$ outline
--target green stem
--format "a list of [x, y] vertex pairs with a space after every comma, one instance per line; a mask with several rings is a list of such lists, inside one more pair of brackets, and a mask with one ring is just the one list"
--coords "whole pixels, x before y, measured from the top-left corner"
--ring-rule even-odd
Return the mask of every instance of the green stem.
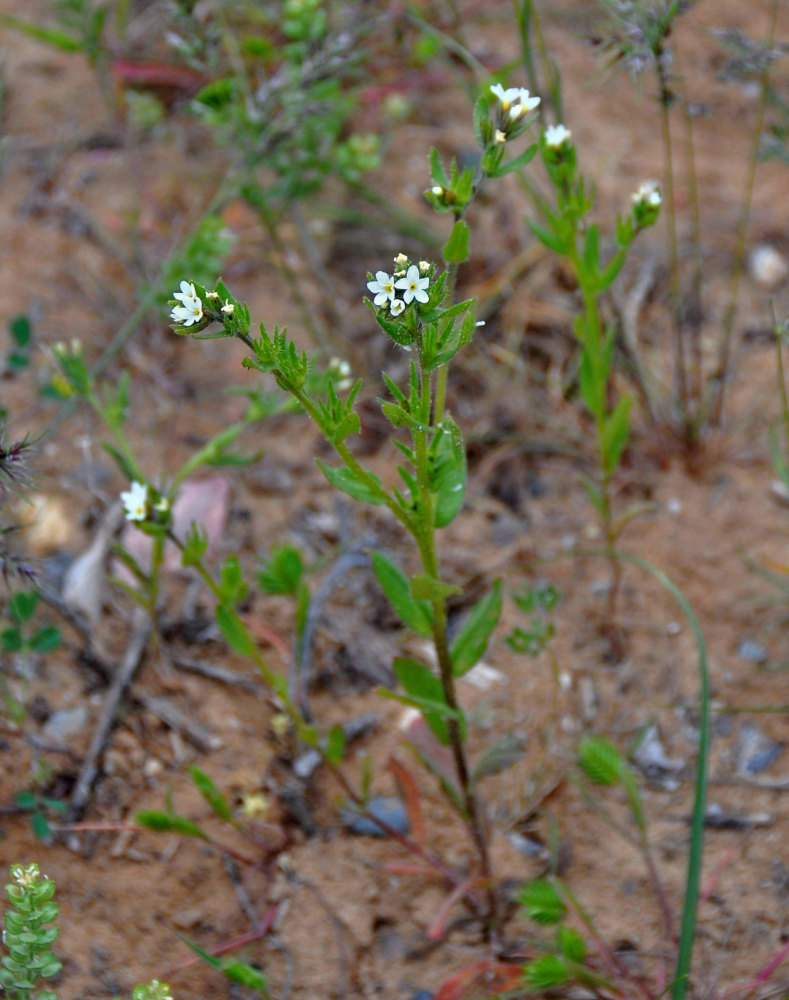
[[[442, 597], [433, 600], [431, 622], [432, 634], [445, 702], [452, 711], [446, 722], [457, 778], [463, 799], [469, 833], [478, 853], [482, 877], [487, 887], [488, 910], [485, 923], [485, 935], [490, 941], [496, 924], [496, 902], [486, 832], [471, 778], [467, 755], [459, 720], [461, 710], [457, 694], [448, 638], [446, 600]], [[413, 432], [415, 461], [419, 494], [419, 518], [412, 533], [417, 544], [425, 574], [436, 580], [441, 579], [436, 549], [433, 502], [429, 479], [428, 430], [419, 429]], [[432, 406], [430, 377], [420, 366], [422, 427], [428, 425]]]

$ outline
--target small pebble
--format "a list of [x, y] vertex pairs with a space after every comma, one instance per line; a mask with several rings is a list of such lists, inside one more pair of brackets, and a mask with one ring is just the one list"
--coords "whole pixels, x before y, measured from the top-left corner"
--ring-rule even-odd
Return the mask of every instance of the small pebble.
[[[379, 796], [370, 799], [367, 806], [368, 811], [401, 834], [407, 834], [410, 829], [410, 823], [404, 804], [399, 798]], [[364, 836], [385, 837], [386, 833], [371, 819], [365, 815], [361, 815], [349, 809], [341, 810], [341, 817], [351, 832]]]
[[89, 714], [87, 707], [82, 704], [73, 708], [60, 710], [51, 714], [43, 728], [42, 733], [49, 740], [56, 742], [62, 741], [83, 731], [87, 725]]
[[744, 660], [757, 663], [765, 663], [769, 657], [766, 648], [760, 643], [749, 638], [740, 639], [738, 646], [738, 655]]
[[742, 774], [757, 774], [766, 770], [780, 756], [784, 749], [784, 744], [773, 740], [763, 732], [755, 723], [745, 722], [741, 727], [737, 742], [737, 773]]
[[754, 248], [749, 257], [748, 264], [751, 275], [758, 284], [767, 289], [773, 289], [780, 285], [786, 278], [789, 273], [789, 265], [783, 255], [774, 246], [764, 243]]

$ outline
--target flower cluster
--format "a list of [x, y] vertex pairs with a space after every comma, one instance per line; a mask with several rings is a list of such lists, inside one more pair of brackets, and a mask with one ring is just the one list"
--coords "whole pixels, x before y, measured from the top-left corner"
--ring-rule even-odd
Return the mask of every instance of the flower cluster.
[[180, 291], [173, 293], [173, 299], [180, 301], [181, 305], [175, 305], [171, 312], [171, 318], [174, 322], [188, 327], [203, 320], [203, 307], [194, 285], [186, 281], [180, 281]]
[[528, 113], [539, 106], [541, 99], [537, 96], [532, 97], [527, 89], [514, 87], [505, 89], [501, 84], [493, 84], [490, 88], [492, 94], [499, 100], [499, 111], [493, 136], [494, 143], [500, 145], [521, 132], [523, 128], [522, 120]]
[[[388, 304], [391, 315], [396, 317], [402, 314], [408, 305], [414, 301], [425, 304], [429, 301], [428, 289], [430, 281], [429, 275], [431, 266], [427, 261], [420, 261], [418, 265], [410, 263], [406, 256], [401, 253], [394, 258], [395, 270], [392, 276], [383, 271], [376, 272], [374, 280], [368, 281], [367, 287], [374, 295], [373, 302], [375, 306], [382, 307]], [[397, 291], [402, 292], [402, 299], [397, 296]]]
[[505, 88], [500, 84], [495, 84], [490, 87], [491, 92], [497, 97], [500, 103], [502, 113], [507, 115], [513, 122], [523, 115], [539, 106], [541, 98], [537, 96], [532, 97], [526, 88]]

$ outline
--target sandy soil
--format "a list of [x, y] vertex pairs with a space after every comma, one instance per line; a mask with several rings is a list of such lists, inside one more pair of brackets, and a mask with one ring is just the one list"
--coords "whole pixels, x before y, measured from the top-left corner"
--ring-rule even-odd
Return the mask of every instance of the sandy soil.
[[[525, 756], [483, 786], [501, 895], [546, 870], [550, 838], [557, 837], [562, 875], [593, 913], [605, 940], [652, 976], [666, 951], [658, 909], [638, 853], [591, 810], [571, 778], [574, 748], [583, 732], [604, 733], [625, 750], [645, 725], [656, 724], [666, 757], [682, 762], [668, 781], [642, 779], [654, 849], [675, 912], [681, 903], [697, 734], [698, 655], [674, 599], [635, 566], [625, 572], [620, 614], [628, 655], [614, 666], [599, 628], [609, 570], [603, 561], [552, 557], [600, 541], [578, 474], [593, 461], [591, 427], [563, 386], [571, 369], [574, 292], [558, 264], [536, 247], [523, 220], [530, 201], [511, 177], [473, 207], [473, 258], [462, 274], [463, 293], [478, 295], [488, 325], [453, 373], [450, 406], [468, 438], [471, 474], [465, 511], [443, 534], [443, 572], [477, 595], [499, 575], [510, 592], [538, 579], [561, 592], [550, 652], [534, 660], [512, 654], [502, 637], [522, 619], [510, 600], [485, 660], [497, 673], [487, 690], [463, 683], [474, 754], [504, 731], [523, 736]], [[449, 889], [437, 878], [402, 872], [411, 859], [396, 843], [348, 834], [337, 810], [341, 790], [320, 770], [306, 785], [294, 779], [294, 747], [271, 727], [272, 706], [261, 691], [173, 668], [152, 650], [123, 705], [83, 820], [106, 827], [37, 843], [24, 816], [10, 809], [0, 817], [0, 866], [35, 858], [59, 886], [63, 998], [106, 998], [154, 976], [170, 981], [178, 997], [247, 995], [192, 959], [179, 934], [214, 950], [271, 924], [239, 953], [268, 973], [275, 998], [376, 997], [405, 1000], [490, 956], [468, 911], [456, 905], [440, 942], [428, 936]], [[766, 742], [787, 742], [789, 648], [785, 596], [751, 568], [789, 566], [786, 506], [773, 495], [767, 429], [779, 415], [768, 301], [787, 314], [787, 284], [769, 291], [745, 275], [726, 419], [691, 459], [641, 411], [618, 484], [620, 504], [641, 500], [651, 508], [626, 531], [622, 546], [665, 570], [689, 598], [708, 641], [714, 703], [710, 803], [724, 819], [708, 831], [693, 996], [725, 995], [776, 955], [789, 934], [789, 865], [786, 754], [760, 774], [742, 772], [742, 754], [755, 725]], [[126, 132], [84, 61], [5, 30], [0, 285], [6, 290], [2, 321], [24, 311], [33, 319], [37, 346], [78, 335], [94, 360], [134, 308], [138, 289], [209, 200], [221, 177], [222, 159], [176, 109], [158, 131], [141, 139]], [[347, 769], [355, 777], [369, 753], [376, 794], [396, 794], [391, 756], [408, 768], [419, 788], [426, 846], [462, 871], [472, 872], [474, 859], [465, 832], [406, 748], [401, 707], [376, 695], [395, 653], [419, 648], [398, 630], [368, 567], [344, 574], [322, 611], [313, 667], [312, 707], [323, 726], [375, 712], [376, 728], [352, 747]], [[287, 537], [322, 564], [316, 588], [344, 546], [368, 538], [406, 565], [413, 555], [391, 520], [337, 499], [313, 463], [322, 448], [299, 415], [275, 417], [245, 443], [265, 453], [254, 467], [222, 473], [229, 495], [217, 556], [238, 552], [250, 572], [272, 545]], [[750, 90], [716, 80], [722, 58], [707, 29], [736, 25], [761, 38], [768, 11], [727, 0], [706, 0], [683, 21], [675, 39], [689, 97], [706, 109], [695, 125], [704, 258], [702, 342], [711, 352], [718, 343], [756, 101]], [[125, 485], [101, 447], [104, 430], [81, 409], [64, 417], [36, 391], [52, 370], [40, 350], [33, 366], [2, 381], [11, 434], [40, 436], [35, 461], [36, 516], [25, 543], [52, 575], [91, 544], [104, 512]], [[145, 468], [163, 476], [240, 410], [228, 387], [255, 385], [235, 344], [177, 340], [160, 314], [142, 322], [117, 362], [132, 374], [130, 433]], [[562, 66], [568, 124], [598, 193], [597, 215], [606, 227], [642, 179], [663, 174], [657, 106], [624, 76], [600, 80], [591, 4], [543, 5], [547, 44]], [[63, 623], [64, 646], [41, 661], [29, 686], [30, 716], [21, 729], [0, 722], [0, 805], [10, 807], [15, 792], [32, 786], [67, 801], [106, 696], [107, 684], [85, 660], [81, 637]], [[385, 134], [386, 162], [375, 184], [428, 224], [440, 227], [422, 203], [428, 147], [450, 153], [474, 147], [458, 64], [404, 69], [405, 43], [371, 79], [359, 126], [382, 129], [381, 94], [400, 87], [412, 101], [408, 120]], [[403, 355], [381, 344], [360, 302], [365, 276], [402, 248], [425, 252], [372, 222], [365, 226], [324, 228], [323, 249], [344, 328], [332, 328], [333, 345], [364, 379], [365, 459], [380, 472], [392, 466], [375, 406], [381, 368], [403, 372]], [[224, 277], [259, 319], [299, 329], [299, 316], [271, 265], [272, 248], [247, 208], [233, 201], [223, 213], [238, 238]], [[209, 600], [175, 571], [166, 577], [168, 653], [252, 675], [211, 633]], [[638, 316], [643, 355], [664, 379], [670, 368], [670, 328], [664, 224], [642, 239], [622, 281], [623, 294], [651, 266], [654, 287]], [[518, 56], [509, 3], [463, 4], [462, 39], [491, 71]], [[789, 252], [786, 166], [772, 162], [759, 168], [748, 241]], [[198, 840], [118, 829], [142, 809], [162, 809], [169, 793], [180, 811], [255, 860], [232, 865]], [[238, 808], [252, 795], [265, 795], [269, 811], [250, 821], [257, 844], [222, 829], [189, 783], [188, 763], [207, 771]], [[293, 615], [285, 599], [256, 596], [246, 611], [273, 666], [286, 670]], [[110, 663], [119, 663], [131, 630], [132, 613], [119, 592], [110, 592], [95, 637]], [[89, 710], [76, 734], [47, 739], [45, 725], [55, 711], [82, 705]], [[512, 909], [499, 956], [514, 961], [528, 952], [527, 927]], [[202, 727], [202, 742], [151, 711], [151, 697], [165, 698]], [[688, 178], [679, 174], [675, 200], [687, 218]], [[789, 992], [789, 965], [773, 977], [777, 997]], [[626, 823], [625, 803], [613, 792], [604, 804]], [[488, 995], [491, 983], [469, 981], [464, 996]], [[780, 9], [777, 37], [789, 33], [789, 11]], [[44, 17], [46, 3], [30, 2], [24, 15]], [[19, 14], [19, 3], [0, 0], [0, 13]], [[308, 263], [295, 259], [309, 295]]]

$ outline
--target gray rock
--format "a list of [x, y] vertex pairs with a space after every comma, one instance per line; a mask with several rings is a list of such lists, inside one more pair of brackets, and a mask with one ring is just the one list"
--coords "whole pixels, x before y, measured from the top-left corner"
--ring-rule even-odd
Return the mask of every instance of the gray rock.
[[744, 722], [738, 735], [736, 754], [737, 766], [737, 772], [742, 775], [760, 773], [769, 768], [785, 749], [783, 744], [773, 740], [761, 731], [755, 723]]
[[[407, 834], [410, 829], [410, 823], [407, 812], [402, 801], [396, 797], [389, 797], [379, 796], [368, 800], [368, 811], [401, 834]], [[361, 835], [379, 837], [387, 835], [369, 816], [359, 814], [349, 809], [340, 811], [343, 821], [351, 832]]]
[[60, 742], [83, 731], [88, 723], [89, 713], [87, 706], [79, 705], [73, 708], [56, 711], [49, 717], [42, 730], [42, 734], [49, 740], [56, 742]]
[[738, 655], [743, 659], [750, 662], [763, 663], [767, 661], [768, 655], [766, 648], [760, 643], [749, 638], [740, 639], [738, 646]]

